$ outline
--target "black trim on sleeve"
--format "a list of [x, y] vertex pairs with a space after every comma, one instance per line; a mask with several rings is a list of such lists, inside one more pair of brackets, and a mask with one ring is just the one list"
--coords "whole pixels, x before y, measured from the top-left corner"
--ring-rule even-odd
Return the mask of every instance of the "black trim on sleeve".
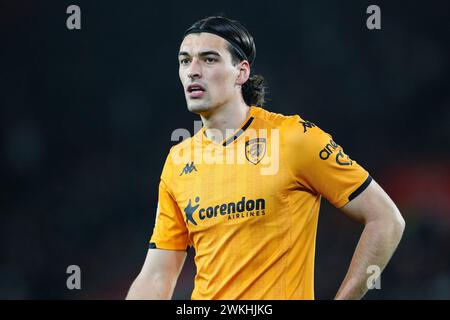
[[[150, 242], [149, 245], [149, 249], [158, 249], [155, 243], [154, 242]], [[185, 251], [188, 252], [190, 247], [191, 246], [188, 246]]]
[[368, 177], [361, 186], [356, 189], [349, 197], [349, 201], [351, 201], [355, 198], [366, 189], [373, 179], [370, 175]]

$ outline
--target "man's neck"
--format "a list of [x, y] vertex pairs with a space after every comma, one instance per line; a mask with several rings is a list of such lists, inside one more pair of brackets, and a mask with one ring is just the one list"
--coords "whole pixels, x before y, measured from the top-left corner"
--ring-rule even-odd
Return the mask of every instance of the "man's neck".
[[223, 142], [230, 134], [230, 132], [233, 132], [240, 128], [243, 123], [248, 116], [251, 109], [243, 102], [233, 105], [230, 104], [221, 106], [215, 110], [211, 114], [205, 115], [200, 115], [205, 129], [206, 136], [214, 142], [219, 144]]

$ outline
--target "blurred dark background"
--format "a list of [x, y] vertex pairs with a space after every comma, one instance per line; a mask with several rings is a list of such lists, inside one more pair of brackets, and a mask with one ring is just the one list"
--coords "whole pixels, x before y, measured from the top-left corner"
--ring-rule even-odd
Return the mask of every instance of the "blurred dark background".
[[[1, 202], [0, 207], [0, 299], [122, 299], [142, 266], [153, 227], [159, 177], [169, 149], [174, 143], [169, 138], [175, 128], [186, 128], [193, 132], [195, 116], [187, 111], [178, 74], [177, 52], [184, 30], [197, 20], [212, 14], [224, 14], [245, 24], [256, 40], [257, 56], [253, 71], [266, 77], [269, 88], [267, 109], [286, 114], [298, 114], [329, 132], [351, 157], [363, 165], [391, 196], [404, 215], [407, 225], [403, 240], [381, 279], [381, 290], [370, 290], [366, 299], [450, 299], [450, 180], [449, 1], [372, 2], [360, 1], [228, 1], [224, 2], [134, 1], [0, 1]], [[333, 298], [345, 274], [362, 228], [323, 200], [317, 238], [315, 287], [318, 300]], [[191, 251], [174, 294], [175, 299], [190, 298], [195, 270]], [[82, 269], [82, 290], [66, 289], [66, 268], [74, 263]], [[381, 6], [381, 30], [368, 30], [366, 9], [371, 3]], [[81, 7], [81, 30], [68, 30], [66, 9], [71, 3]]]

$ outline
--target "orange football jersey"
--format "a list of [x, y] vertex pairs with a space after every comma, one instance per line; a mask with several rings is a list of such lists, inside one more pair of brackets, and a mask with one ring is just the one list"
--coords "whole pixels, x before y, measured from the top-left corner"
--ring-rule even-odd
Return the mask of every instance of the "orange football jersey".
[[197, 269], [192, 299], [314, 299], [314, 263], [316, 235], [321, 195], [338, 208], [342, 207], [367, 187], [371, 180], [370, 174], [355, 161], [349, 158], [331, 136], [312, 123], [304, 120], [298, 116], [283, 116], [252, 105], [248, 116], [241, 128], [232, 134], [219, 145], [208, 139], [203, 128], [192, 137], [171, 148], [161, 176], [156, 222], [150, 242], [150, 248], [173, 250], [185, 250], [191, 245], [195, 250], [195, 262]]

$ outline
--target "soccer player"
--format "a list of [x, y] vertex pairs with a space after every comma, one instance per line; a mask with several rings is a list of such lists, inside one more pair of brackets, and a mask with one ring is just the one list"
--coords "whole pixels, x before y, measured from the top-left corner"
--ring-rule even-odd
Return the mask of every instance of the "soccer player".
[[188, 110], [200, 116], [204, 126], [194, 136], [171, 148], [161, 175], [156, 221], [146, 259], [141, 271], [130, 288], [127, 299], [170, 299], [186, 257], [188, 247], [194, 247], [197, 271], [192, 299], [314, 299], [314, 263], [316, 234], [319, 208], [322, 196], [351, 218], [365, 225], [345, 277], [336, 295], [336, 299], [361, 299], [367, 291], [368, 267], [375, 266], [382, 271], [398, 245], [406, 225], [395, 204], [364, 168], [344, 153], [343, 148], [316, 125], [297, 116], [286, 116], [270, 112], [262, 108], [264, 101], [264, 82], [261, 76], [251, 76], [251, 68], [256, 52], [254, 40], [245, 27], [238, 22], [227, 18], [214, 16], [196, 22], [185, 32], [179, 53], [179, 76], [184, 88]]

